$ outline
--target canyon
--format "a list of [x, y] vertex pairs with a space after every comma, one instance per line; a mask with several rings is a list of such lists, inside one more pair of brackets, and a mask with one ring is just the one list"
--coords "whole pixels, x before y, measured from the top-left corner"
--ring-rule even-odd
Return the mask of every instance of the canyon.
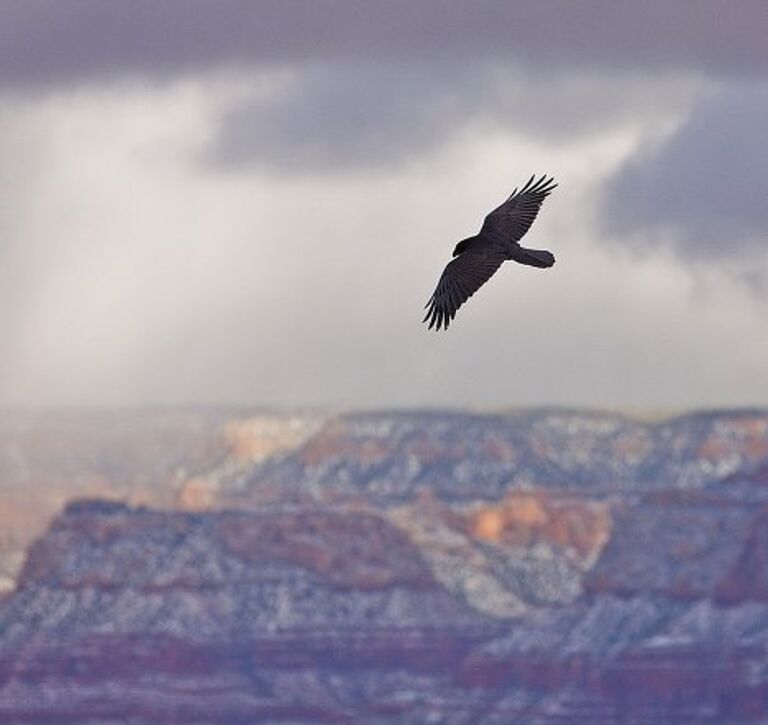
[[23, 549], [0, 604], [0, 722], [157, 723], [335, 722], [406, 723], [764, 723], [768, 712], [768, 411], [712, 411], [648, 420], [610, 413], [550, 409], [503, 412], [409, 411], [333, 414], [236, 411], [146, 413], [130, 422], [68, 419], [65, 434], [50, 423], [3, 428], [3, 494], [26, 492], [29, 507], [55, 482], [58, 508], [16, 537]]

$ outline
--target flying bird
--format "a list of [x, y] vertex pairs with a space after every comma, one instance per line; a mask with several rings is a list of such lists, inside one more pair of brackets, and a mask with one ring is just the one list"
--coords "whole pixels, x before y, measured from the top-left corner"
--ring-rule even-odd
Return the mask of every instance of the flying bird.
[[425, 306], [427, 313], [423, 322], [429, 321], [429, 329], [446, 329], [455, 316], [458, 309], [494, 274], [504, 261], [513, 260], [519, 263], [540, 268], [550, 268], [556, 260], [550, 251], [523, 248], [519, 243], [534, 221], [544, 200], [557, 186], [550, 177], [543, 176], [537, 181], [533, 175], [518, 193], [517, 187], [503, 203], [487, 215], [479, 233], [458, 243], [453, 252], [454, 259], [447, 264], [430, 299]]

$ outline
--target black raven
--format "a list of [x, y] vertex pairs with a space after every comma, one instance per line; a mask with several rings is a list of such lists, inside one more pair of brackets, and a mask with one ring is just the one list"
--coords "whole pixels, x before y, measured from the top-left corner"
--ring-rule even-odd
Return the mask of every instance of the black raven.
[[496, 271], [505, 260], [513, 260], [522, 264], [543, 268], [551, 267], [556, 260], [550, 251], [523, 248], [518, 243], [533, 223], [544, 200], [556, 186], [551, 178], [544, 176], [537, 180], [532, 176], [519, 192], [515, 189], [507, 200], [487, 215], [479, 233], [458, 243], [453, 252], [454, 259], [445, 267], [434, 293], [426, 305], [427, 313], [423, 322], [429, 321], [429, 329], [447, 328], [460, 306], [480, 288]]

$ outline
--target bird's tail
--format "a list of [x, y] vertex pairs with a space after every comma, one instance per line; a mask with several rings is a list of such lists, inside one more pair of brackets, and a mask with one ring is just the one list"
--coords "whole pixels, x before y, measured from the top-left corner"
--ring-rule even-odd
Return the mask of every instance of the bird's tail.
[[529, 249], [522, 247], [517, 247], [514, 251], [512, 257], [516, 261], [523, 264], [540, 268], [547, 268], [553, 266], [555, 262], [554, 256], [551, 252], [544, 250]]

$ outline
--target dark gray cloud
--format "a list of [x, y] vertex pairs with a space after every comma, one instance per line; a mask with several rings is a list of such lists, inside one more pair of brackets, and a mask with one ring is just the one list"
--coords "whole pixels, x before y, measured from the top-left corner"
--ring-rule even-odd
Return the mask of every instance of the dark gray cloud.
[[388, 65], [380, 66], [314, 67], [298, 74], [275, 92], [246, 101], [225, 115], [210, 155], [212, 161], [226, 165], [256, 165], [290, 170], [319, 169], [398, 163], [415, 152], [438, 143], [460, 124], [461, 118], [478, 107], [486, 92], [484, 79], [479, 76], [477, 84], [467, 87], [467, 70], [459, 71], [458, 76], [435, 73], [433, 68]]
[[765, 151], [765, 139], [768, 126], [768, 82], [730, 86], [702, 102], [675, 133], [656, 147], [639, 152], [608, 184], [604, 218], [609, 234], [629, 239], [637, 248], [652, 248], [657, 244], [667, 244], [685, 258], [704, 260], [745, 260], [768, 252], [768, 155]]
[[611, 72], [623, 69], [657, 70], [662, 69], [694, 70], [710, 74], [758, 74], [768, 69], [768, 46], [765, 42], [768, 6], [763, 0], [741, 0], [737, 5], [720, 0], [646, 0], [608, 0], [516, 2], [489, 0], [470, 3], [439, 0], [391, 0], [381, 3], [363, 3], [352, 0], [200, 0], [192, 3], [185, 0], [3, 0], [0, 5], [0, 85], [17, 86], [108, 80], [121, 75], [157, 76], [199, 71], [217, 66], [288, 65], [305, 62], [328, 61], [508, 60], [530, 68], [606, 67]]
[[499, 0], [465, 2], [393, 0], [382, 3], [362, 3], [351, 0], [197, 0], [131, 0], [0, 0], [0, 89], [47, 89], [84, 83], [107, 84], [126, 79], [152, 81], [231, 69], [246, 78], [254, 71], [279, 70], [293, 75], [293, 81], [267, 96], [256, 95], [223, 116], [206, 158], [222, 165], [254, 165], [281, 171], [323, 170], [394, 165], [437, 146], [474, 123], [502, 126], [552, 141], [598, 132], [628, 115], [642, 113], [656, 101], [638, 79], [659, 79], [658, 73], [726, 77], [760, 74], [768, 69], [768, 52], [762, 30], [768, 23], [768, 4], [760, 0], [743, 0], [736, 11], [719, 0], [651, 0], [640, 3], [623, 0], [546, 0], [516, 3]]
[[390, 168], [435, 148], [463, 132], [514, 131], [547, 143], [572, 142], [645, 115], [657, 104], [685, 106], [692, 84], [627, 75], [616, 78], [584, 74], [552, 73], [534, 80], [508, 63], [447, 63], [437, 67], [431, 62], [408, 63], [321, 65], [306, 66], [270, 92], [256, 94], [224, 113], [206, 157], [217, 165], [232, 167], [259, 167], [282, 172], [342, 170], [352, 168]]

